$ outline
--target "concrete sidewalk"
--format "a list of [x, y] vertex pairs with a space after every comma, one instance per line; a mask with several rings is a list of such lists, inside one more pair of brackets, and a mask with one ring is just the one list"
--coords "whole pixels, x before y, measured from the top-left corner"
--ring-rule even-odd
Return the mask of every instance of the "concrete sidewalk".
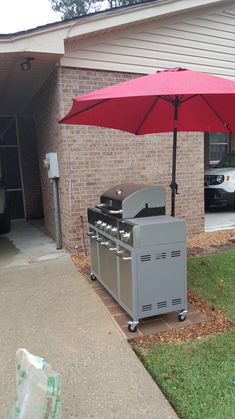
[[175, 413], [134, 353], [99, 299], [87, 282], [77, 271], [72, 263], [69, 255], [64, 254], [60, 259], [30, 263], [29, 265], [0, 270], [0, 372], [1, 376], [0, 387], [0, 419], [6, 418], [15, 395], [15, 352], [20, 347], [24, 347], [33, 353], [44, 357], [62, 377], [62, 419], [80, 418], [121, 419], [169, 419], [178, 418]]
[[0, 235], [0, 270], [3, 269], [22, 266], [26, 266], [33, 262], [54, 259], [56, 259], [65, 253], [62, 249], [61, 251], [56, 250], [56, 244], [51, 238], [47, 236], [43, 230], [43, 225], [38, 222], [36, 227], [30, 222], [19, 220], [12, 221], [12, 229], [7, 235]]

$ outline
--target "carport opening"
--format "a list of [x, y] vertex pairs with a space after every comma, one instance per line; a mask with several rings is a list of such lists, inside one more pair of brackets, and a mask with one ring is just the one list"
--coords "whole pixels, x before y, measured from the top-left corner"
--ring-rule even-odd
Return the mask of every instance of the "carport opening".
[[6, 189], [8, 205], [11, 220], [39, 220], [43, 221], [43, 213], [42, 198], [38, 156], [36, 132], [33, 119], [25, 118], [20, 118], [13, 116], [2, 116], [0, 119], [0, 156], [2, 164], [2, 183]]

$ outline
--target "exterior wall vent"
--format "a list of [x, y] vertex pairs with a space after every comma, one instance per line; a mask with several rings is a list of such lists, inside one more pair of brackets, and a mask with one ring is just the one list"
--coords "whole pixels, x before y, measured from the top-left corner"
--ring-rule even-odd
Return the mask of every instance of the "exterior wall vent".
[[151, 311], [152, 309], [152, 304], [146, 304], [148, 305], [143, 305], [142, 308], [142, 312]]
[[156, 259], [158, 260], [162, 259], [166, 259], [166, 252], [161, 252], [156, 254]]
[[151, 255], [149, 254], [147, 255], [141, 255], [140, 258], [141, 262], [144, 262], [152, 260], [151, 259]]
[[161, 308], [167, 307], [167, 302], [166, 301], [162, 301], [157, 303], [157, 307], [158, 309]]
[[181, 304], [181, 298], [177, 298], [172, 300], [172, 305], [177, 305]]
[[181, 256], [181, 250], [175, 250], [171, 252], [171, 257], [177, 257]]

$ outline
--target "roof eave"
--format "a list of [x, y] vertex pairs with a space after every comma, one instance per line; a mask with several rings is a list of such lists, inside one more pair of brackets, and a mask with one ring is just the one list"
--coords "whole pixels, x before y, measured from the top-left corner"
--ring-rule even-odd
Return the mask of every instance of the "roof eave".
[[[25, 45], [25, 51], [31, 51], [42, 52], [64, 54], [64, 41], [71, 38], [80, 37], [94, 33], [110, 30], [126, 25], [137, 24], [142, 21], [176, 14], [183, 10], [184, 12], [202, 7], [214, 6], [232, 2], [230, 0], [158, 0], [153, 2], [134, 5], [118, 9], [111, 9], [107, 10], [102, 13], [96, 13], [80, 18], [75, 18], [50, 24], [14, 34], [9, 34], [9, 37], [0, 35], [0, 52], [16, 52], [22, 50], [22, 45]], [[27, 47], [24, 41], [27, 39]]]

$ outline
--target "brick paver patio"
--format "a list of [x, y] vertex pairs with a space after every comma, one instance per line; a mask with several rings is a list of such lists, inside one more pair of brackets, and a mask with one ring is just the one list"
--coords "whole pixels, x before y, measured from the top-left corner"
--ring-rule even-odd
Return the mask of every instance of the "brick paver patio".
[[140, 320], [138, 327], [136, 332], [129, 332], [127, 322], [132, 319], [125, 311], [116, 301], [105, 289], [98, 281], [91, 281], [89, 278], [88, 281], [107, 309], [112, 317], [121, 329], [127, 339], [133, 339], [140, 336], [144, 336], [161, 333], [162, 332], [168, 332], [175, 329], [200, 323], [203, 321], [207, 320], [207, 316], [203, 313], [196, 307], [190, 304], [188, 306], [188, 313], [187, 318], [184, 322], [179, 322], [177, 316], [176, 312], [169, 313], [147, 318]]

